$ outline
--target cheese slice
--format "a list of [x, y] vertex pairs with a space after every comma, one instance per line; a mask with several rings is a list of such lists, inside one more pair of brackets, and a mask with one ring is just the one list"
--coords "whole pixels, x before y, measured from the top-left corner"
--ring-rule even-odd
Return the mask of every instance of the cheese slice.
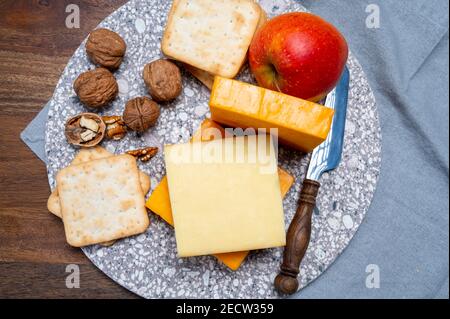
[[216, 76], [211, 95], [210, 101], [211, 119], [217, 122], [235, 127], [248, 128], [263, 128], [267, 129], [274, 128], [278, 130], [277, 134], [280, 142], [305, 152], [310, 152], [325, 140], [329, 132], [334, 114], [334, 110], [315, 103], [245, 83]]
[[170, 197], [174, 222], [178, 253], [180, 257], [186, 257], [285, 246], [285, 230], [283, 208], [276, 163], [277, 159], [271, 138], [265, 135], [257, 137], [244, 136], [229, 138], [203, 143], [190, 143], [166, 146], [164, 150]]
[[[159, 184], [152, 193], [146, 204], [146, 207], [159, 216], [173, 227], [173, 218], [167, 181], [167, 177], [165, 175]], [[226, 136], [225, 130], [218, 124], [207, 118], [202, 123], [200, 128], [194, 134], [191, 141], [210, 141], [216, 136], [217, 129], [221, 134], [221, 138]], [[238, 252], [217, 254], [213, 255], [232, 270], [237, 270], [248, 255], [249, 251], [242, 251]], [[281, 193], [283, 197], [287, 194], [294, 182], [294, 177], [284, 170], [278, 167], [278, 171]]]

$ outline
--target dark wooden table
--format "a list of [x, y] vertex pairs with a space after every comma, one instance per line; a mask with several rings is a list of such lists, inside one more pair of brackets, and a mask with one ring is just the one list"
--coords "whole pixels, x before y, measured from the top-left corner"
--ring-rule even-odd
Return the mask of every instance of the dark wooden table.
[[[93, 266], [80, 250], [72, 248], [66, 244], [63, 228], [60, 220], [47, 211], [46, 202], [50, 192], [47, 180], [45, 165], [35, 156], [19, 138], [20, 133], [50, 98], [57, 82], [68, 60], [80, 43], [97, 24], [127, 1], [121, 0], [0, 0], [0, 181], [1, 185], [0, 198], [0, 298], [135, 298], [136, 296], [115, 283]], [[70, 289], [66, 288], [66, 268], [67, 264], [77, 264], [80, 268], [80, 289]], [[80, 29], [67, 29], [65, 22], [67, 16], [66, 9], [67, 4], [77, 4], [80, 9]]]

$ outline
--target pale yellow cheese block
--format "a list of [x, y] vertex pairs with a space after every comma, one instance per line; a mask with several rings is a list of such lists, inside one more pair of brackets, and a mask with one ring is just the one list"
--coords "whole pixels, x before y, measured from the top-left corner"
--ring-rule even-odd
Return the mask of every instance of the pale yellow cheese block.
[[[179, 257], [196, 256], [285, 246], [285, 228], [281, 194], [275, 153], [271, 143], [266, 143], [270, 149], [269, 155], [262, 160], [251, 160], [256, 153], [257, 143], [255, 138], [236, 137], [204, 143], [193, 143], [165, 146], [165, 156], [170, 198], [172, 209]], [[208, 157], [182, 156], [196, 152], [200, 144], [207, 149]], [[230, 160], [224, 154], [235, 153], [235, 160]], [[239, 153], [237, 145], [242, 145], [246, 154]], [[240, 157], [240, 162], [235, 161]]]

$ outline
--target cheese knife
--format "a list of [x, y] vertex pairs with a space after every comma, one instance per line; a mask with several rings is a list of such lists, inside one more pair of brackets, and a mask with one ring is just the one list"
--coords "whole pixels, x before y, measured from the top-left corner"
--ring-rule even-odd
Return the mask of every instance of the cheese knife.
[[327, 95], [324, 105], [335, 110], [330, 131], [325, 141], [313, 150], [306, 177], [304, 181], [299, 200], [299, 205], [295, 215], [288, 229], [282, 264], [280, 268], [280, 272], [275, 279], [275, 287], [280, 293], [287, 294], [292, 294], [296, 292], [299, 285], [297, 277], [299, 273], [300, 264], [304, 256], [310, 241], [312, 216], [320, 186], [319, 179], [323, 173], [335, 169], [340, 163], [343, 145], [349, 86], [349, 70], [345, 68], [340, 80], [334, 90]]

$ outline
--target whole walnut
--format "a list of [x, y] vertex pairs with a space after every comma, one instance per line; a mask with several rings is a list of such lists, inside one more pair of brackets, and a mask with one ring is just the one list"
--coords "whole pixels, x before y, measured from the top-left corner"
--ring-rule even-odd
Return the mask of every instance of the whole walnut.
[[157, 103], [149, 98], [145, 97], [138, 97], [128, 101], [125, 107], [123, 115], [123, 119], [127, 127], [135, 131], [140, 132], [144, 132], [150, 127], [155, 125], [157, 121], [160, 114], [160, 109]]
[[101, 28], [91, 32], [86, 44], [86, 50], [87, 54], [93, 63], [94, 63], [111, 70], [116, 70], [122, 62], [126, 49], [126, 44], [119, 34], [107, 29]]
[[167, 60], [157, 60], [150, 63], [145, 66], [143, 72], [144, 81], [152, 98], [159, 102], [165, 102], [173, 100], [179, 96], [182, 90], [182, 79], [180, 70], [175, 64]]
[[79, 75], [79, 76], [75, 81], [73, 87], [81, 102], [87, 106], [93, 108], [100, 108], [108, 104], [115, 99], [118, 93], [118, 85], [114, 77], [111, 72], [104, 68], [96, 68], [96, 69], [85, 72]]

